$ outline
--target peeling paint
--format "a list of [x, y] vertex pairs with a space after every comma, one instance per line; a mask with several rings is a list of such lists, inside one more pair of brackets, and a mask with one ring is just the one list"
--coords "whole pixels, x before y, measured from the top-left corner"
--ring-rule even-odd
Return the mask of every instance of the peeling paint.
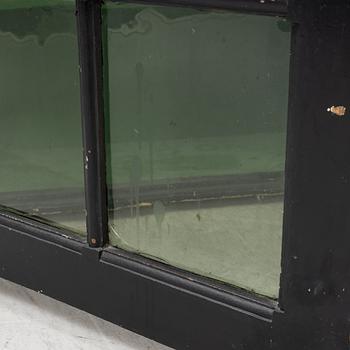
[[341, 117], [345, 115], [346, 111], [346, 107], [342, 106], [332, 106], [328, 108], [327, 107], [327, 112], [331, 112], [331, 113], [336, 115], [337, 116]]

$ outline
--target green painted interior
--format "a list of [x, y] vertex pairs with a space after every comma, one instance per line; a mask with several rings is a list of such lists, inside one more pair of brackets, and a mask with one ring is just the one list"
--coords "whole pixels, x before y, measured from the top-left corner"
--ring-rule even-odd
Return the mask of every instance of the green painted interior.
[[[19, 5], [17, 10], [3, 10], [4, 2], [0, 6], [0, 69], [1, 73], [0, 96], [0, 116], [1, 120], [0, 137], [0, 204], [9, 206], [15, 199], [4, 195], [9, 192], [29, 192], [42, 191], [43, 195], [49, 190], [64, 191], [68, 192], [71, 187], [83, 191], [83, 177], [80, 102], [80, 97], [76, 27], [74, 12], [75, 8], [74, 1], [68, 4], [26, 8], [23, 1], [12, 1], [13, 5]], [[34, 214], [38, 212], [45, 218], [45, 203], [39, 198], [32, 209]], [[84, 205], [82, 194], [80, 206], [81, 210], [77, 215], [79, 221], [85, 222], [85, 215], [82, 209]], [[15, 209], [21, 209], [26, 203], [20, 203]], [[60, 219], [59, 223], [66, 223], [65, 219]], [[77, 226], [68, 223], [73, 229]]]
[[27, 9], [32, 9], [40, 7], [42, 8], [45, 7], [51, 8], [60, 6], [65, 5], [71, 6], [75, 4], [75, 0], [1, 0], [0, 6], [0, 10], [5, 10], [20, 9], [18, 10]]

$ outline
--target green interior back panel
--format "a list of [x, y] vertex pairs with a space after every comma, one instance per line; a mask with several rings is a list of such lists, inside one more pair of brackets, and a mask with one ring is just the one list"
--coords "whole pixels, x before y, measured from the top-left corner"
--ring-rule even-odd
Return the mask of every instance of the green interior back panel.
[[[49, 212], [59, 212], [70, 206], [75, 208], [77, 218], [83, 224], [85, 220], [83, 186], [83, 172], [78, 55], [76, 29], [75, 2], [60, 1], [37, 1], [35, 6], [30, 6], [31, 1], [2, 1], [0, 7], [0, 70], [1, 74], [0, 93], [1, 117], [0, 140], [0, 204], [13, 207], [47, 218]], [[63, 209], [53, 208], [53, 203], [62, 202]]]

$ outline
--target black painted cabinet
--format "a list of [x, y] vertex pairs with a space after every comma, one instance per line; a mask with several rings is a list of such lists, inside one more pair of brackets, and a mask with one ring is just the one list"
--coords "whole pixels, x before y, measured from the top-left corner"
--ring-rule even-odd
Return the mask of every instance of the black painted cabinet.
[[43, 0], [37, 1], [3, 0], [0, 6], [1, 129], [0, 137], [0, 276], [74, 306], [177, 349], [303, 349], [312, 350], [349, 349], [349, 282], [350, 256], [348, 252], [350, 221], [348, 199], [350, 191], [350, 97], [348, 86], [350, 82], [350, 2], [345, 0], [286, 1], [282, 0], [185, 0], [155, 1]]

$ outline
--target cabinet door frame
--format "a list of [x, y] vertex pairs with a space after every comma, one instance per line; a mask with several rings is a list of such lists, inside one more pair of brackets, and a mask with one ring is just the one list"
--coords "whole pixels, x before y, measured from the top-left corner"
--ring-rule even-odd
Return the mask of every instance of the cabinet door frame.
[[77, 22], [80, 60], [82, 125], [84, 142], [85, 184], [88, 240], [84, 241], [64, 231], [30, 219], [4, 208], [0, 209], [0, 277], [4, 278], [59, 300], [177, 349], [305, 349], [312, 350], [349, 349], [350, 259], [348, 248], [350, 241], [350, 207], [347, 200], [350, 189], [350, 168], [347, 162], [350, 157], [350, 116], [338, 116], [327, 109], [332, 106], [343, 105], [349, 109], [350, 57], [350, 4], [348, 0], [290, 0], [289, 5], [283, 0], [207, 0], [135, 1], [141, 3], [226, 9], [241, 12], [286, 17], [292, 24], [285, 192], [285, 203], [280, 293], [278, 302], [115, 248], [107, 247], [107, 198], [105, 160], [102, 39], [101, 0], [77, 0]]

